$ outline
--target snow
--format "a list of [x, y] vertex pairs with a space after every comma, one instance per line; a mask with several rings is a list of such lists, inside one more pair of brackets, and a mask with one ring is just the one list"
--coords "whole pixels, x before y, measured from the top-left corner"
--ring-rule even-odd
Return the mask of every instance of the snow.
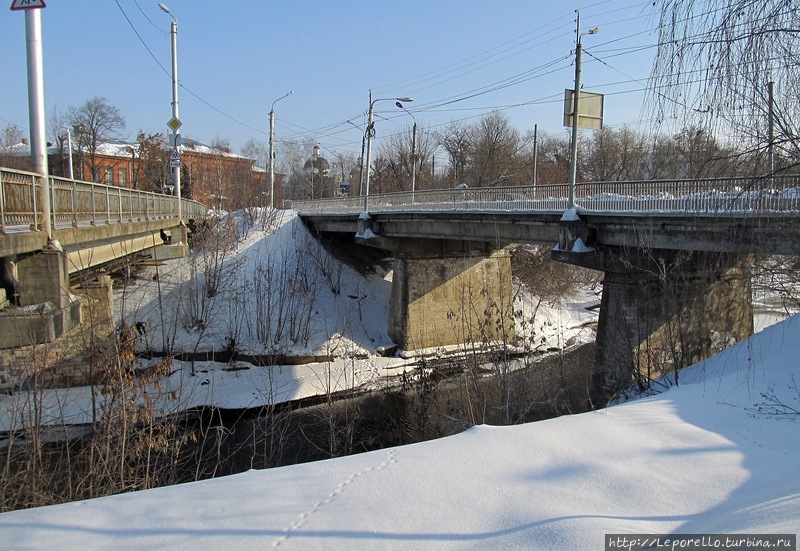
[[[602, 549], [605, 533], [798, 533], [800, 521], [800, 415], [784, 415], [769, 402], [799, 406], [800, 317], [793, 316], [681, 373], [679, 384], [663, 392], [593, 412], [511, 427], [476, 426], [456, 436], [331, 460], [285, 467], [98, 499], [0, 514], [3, 541], [21, 549], [287, 549]], [[344, 386], [370, 385], [403, 369], [403, 357], [379, 358], [375, 350], [389, 345], [386, 335], [389, 280], [378, 273], [365, 279], [345, 267], [340, 294], [320, 288], [312, 336], [298, 348], [305, 352], [338, 353], [335, 362], [269, 368], [211, 363], [178, 362], [166, 385], [180, 391], [180, 407], [206, 403], [235, 408], [309, 395], [333, 381]], [[185, 284], [194, 277], [188, 261], [172, 261], [125, 292], [125, 308], [117, 314], [152, 324], [145, 337], [159, 346], [165, 334], [177, 349], [208, 350], [220, 345], [238, 317], [220, 300], [208, 315], [214, 321], [201, 330], [183, 327]], [[540, 304], [522, 314], [543, 348], [588, 340], [596, 313], [585, 309], [598, 301], [589, 291], [564, 303]], [[247, 279], [264, 260], [283, 262], [305, 231], [288, 213], [276, 228], [265, 232], [252, 228], [236, 245], [234, 268]], [[58, 413], [85, 420], [88, 392], [80, 387], [41, 396]], [[244, 334], [237, 345], [256, 353], [269, 349], [261, 340]], [[234, 286], [220, 290], [220, 297], [251, 296], [254, 290]], [[160, 307], [152, 289], [162, 290]]]
[[796, 533], [800, 527], [800, 438], [798, 419], [758, 413], [757, 405], [772, 388], [785, 402], [797, 404], [798, 397], [787, 386], [798, 371], [794, 358], [800, 357], [800, 318], [794, 316], [684, 372], [681, 385], [656, 395], [593, 412], [511, 427], [478, 426], [456, 436], [327, 461], [246, 473], [218, 479], [81, 502], [1, 514], [0, 525], [6, 541], [25, 549], [263, 549], [271, 546], [286, 549], [601, 549], [605, 533]]

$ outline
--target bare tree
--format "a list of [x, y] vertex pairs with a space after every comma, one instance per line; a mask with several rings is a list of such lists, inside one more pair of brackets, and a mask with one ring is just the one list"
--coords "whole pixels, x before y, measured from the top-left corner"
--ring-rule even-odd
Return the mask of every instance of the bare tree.
[[88, 100], [80, 107], [71, 107], [68, 111], [68, 119], [77, 132], [78, 149], [86, 155], [81, 155], [83, 163], [89, 170], [92, 181], [99, 181], [98, 166], [96, 159], [97, 152], [99, 145], [112, 139], [118, 138], [119, 134], [125, 127], [125, 120], [120, 113], [119, 109], [109, 104], [104, 97], [95, 97]]
[[15, 147], [21, 143], [24, 137], [22, 131], [15, 124], [8, 124], [0, 134], [0, 165], [11, 168], [30, 169], [30, 161], [26, 158], [21, 158], [15, 154]]
[[[659, 45], [654, 69], [650, 100], [662, 116], [675, 115], [685, 121], [685, 126], [702, 125], [732, 132], [764, 160], [772, 145], [776, 153], [789, 162], [797, 163], [800, 158], [800, 143], [797, 139], [800, 109], [800, 87], [796, 75], [800, 59], [800, 28], [797, 17], [798, 0], [661, 0], [658, 13]], [[774, 130], [770, 136], [770, 118]]]

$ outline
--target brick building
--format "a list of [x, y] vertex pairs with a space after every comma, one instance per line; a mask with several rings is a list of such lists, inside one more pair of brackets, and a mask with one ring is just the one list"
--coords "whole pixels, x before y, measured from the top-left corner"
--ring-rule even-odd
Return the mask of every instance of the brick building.
[[[254, 160], [232, 153], [228, 148], [220, 149], [185, 139], [181, 151], [181, 193], [183, 197], [197, 200], [214, 209], [229, 210], [251, 206], [261, 206], [268, 202], [269, 184], [267, 170], [256, 165]], [[108, 142], [99, 144], [93, 153], [73, 147], [72, 164], [75, 179], [155, 192], [172, 193], [172, 171], [169, 167], [169, 151], [165, 143], [143, 140], [136, 142]], [[30, 171], [30, 145], [24, 140], [0, 159], [0, 165]], [[69, 156], [67, 148], [48, 144], [49, 171], [52, 176], [68, 177]], [[283, 174], [276, 174], [275, 206], [283, 203]]]

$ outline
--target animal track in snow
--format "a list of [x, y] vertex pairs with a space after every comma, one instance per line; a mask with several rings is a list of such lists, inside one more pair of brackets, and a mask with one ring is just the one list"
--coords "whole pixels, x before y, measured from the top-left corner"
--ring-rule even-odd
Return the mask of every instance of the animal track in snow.
[[292, 523], [284, 530], [285, 534], [281, 536], [273, 542], [272, 546], [277, 547], [287, 540], [293, 531], [299, 530], [308, 520], [311, 515], [319, 511], [322, 507], [331, 503], [337, 496], [343, 492], [346, 487], [359, 478], [372, 472], [378, 472], [397, 462], [395, 449], [388, 449], [386, 460], [376, 467], [369, 467], [361, 471], [357, 472], [336, 486], [336, 488], [326, 496], [326, 498], [313, 504], [309, 510], [300, 514], [298, 520]]

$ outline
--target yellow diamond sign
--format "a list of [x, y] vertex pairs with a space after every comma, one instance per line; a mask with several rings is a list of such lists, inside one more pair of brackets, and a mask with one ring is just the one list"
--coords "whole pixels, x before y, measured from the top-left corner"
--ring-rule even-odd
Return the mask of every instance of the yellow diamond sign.
[[175, 132], [180, 128], [182, 124], [180, 120], [175, 117], [173, 117], [168, 121], [167, 126], [173, 130], [173, 132]]

